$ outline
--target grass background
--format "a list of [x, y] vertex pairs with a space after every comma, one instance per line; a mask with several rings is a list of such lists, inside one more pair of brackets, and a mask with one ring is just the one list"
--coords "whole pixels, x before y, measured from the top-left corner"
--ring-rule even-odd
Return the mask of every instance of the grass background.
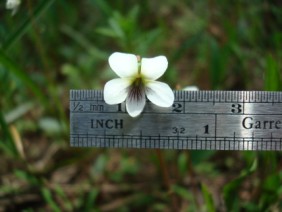
[[50, 0], [23, 1], [14, 17], [6, 10], [4, 0], [0, 6], [0, 173], [0, 211], [145, 211], [279, 211], [282, 207], [282, 158], [280, 152], [193, 151], [166, 151], [123, 149], [69, 148], [68, 89], [102, 89], [106, 81], [115, 77], [107, 63], [108, 56], [115, 51], [129, 52], [148, 57], [162, 54], [168, 56], [169, 68], [162, 80], [170, 84], [172, 88], [180, 88], [190, 85], [196, 85], [202, 90], [266, 90], [281, 91], [282, 31], [282, 5], [280, 1], [253, 0], [249, 1], [174, 1], [170, 0], [158, 1], [120, 1], [88, 0], [84, 1]]

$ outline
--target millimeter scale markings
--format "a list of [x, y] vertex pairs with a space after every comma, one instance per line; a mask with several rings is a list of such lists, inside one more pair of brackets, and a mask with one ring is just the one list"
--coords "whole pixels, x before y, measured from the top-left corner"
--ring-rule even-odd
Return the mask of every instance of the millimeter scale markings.
[[99, 90], [70, 90], [70, 146], [75, 147], [129, 148], [185, 149], [205, 150], [282, 150], [282, 92], [250, 91], [174, 91], [175, 96], [175, 100], [172, 106], [168, 108], [164, 108], [156, 106], [147, 100], [146, 106], [140, 116], [134, 118], [130, 117], [126, 111], [125, 104], [111, 105], [106, 104], [103, 97], [103, 91]]

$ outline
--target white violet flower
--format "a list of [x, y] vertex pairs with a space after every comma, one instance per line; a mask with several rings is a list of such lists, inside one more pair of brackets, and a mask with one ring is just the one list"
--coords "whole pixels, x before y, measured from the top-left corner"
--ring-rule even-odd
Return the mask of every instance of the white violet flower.
[[135, 117], [139, 115], [143, 111], [146, 101], [146, 97], [153, 103], [161, 107], [170, 107], [174, 101], [174, 94], [171, 88], [166, 84], [155, 80], [162, 76], [168, 67], [168, 62], [166, 56], [159, 56], [152, 58], [141, 58], [138, 56], [131, 54], [116, 52], [109, 57], [109, 64], [111, 68], [120, 78], [111, 80], [105, 84], [104, 91], [104, 98], [106, 103], [111, 105], [114, 104], [119, 104], [126, 100], [126, 109], [130, 116]]
[[6, 3], [6, 9], [12, 10], [12, 15], [14, 15], [16, 13], [21, 2], [20, 0], [7, 0]]

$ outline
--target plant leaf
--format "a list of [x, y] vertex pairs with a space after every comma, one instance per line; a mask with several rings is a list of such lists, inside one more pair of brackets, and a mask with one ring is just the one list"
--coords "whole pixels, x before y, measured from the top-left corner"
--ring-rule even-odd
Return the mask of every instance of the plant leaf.
[[202, 183], [201, 188], [202, 188], [202, 192], [206, 207], [207, 211], [210, 212], [214, 212], [216, 211], [213, 200], [212, 195], [209, 191], [206, 185]]

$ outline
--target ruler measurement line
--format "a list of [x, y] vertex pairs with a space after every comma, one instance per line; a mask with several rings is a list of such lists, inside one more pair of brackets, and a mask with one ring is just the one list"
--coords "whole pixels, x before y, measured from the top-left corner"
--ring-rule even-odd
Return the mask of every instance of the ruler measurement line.
[[[197, 112], [192, 113], [190, 112], [188, 113], [187, 111], [186, 115], [194, 115], [192, 114], [198, 115], [196, 114], [203, 115], [214, 115], [214, 114], [218, 115], [222, 115], [239, 116], [249, 115], [264, 116], [270, 116], [268, 115], [275, 116], [282, 115], [282, 113], [248, 113], [242, 114], [244, 113], [235, 114], [231, 112], [221, 113], [215, 113], [217, 112], [211, 113], [203, 113]], [[166, 115], [174, 115], [178, 113], [173, 112], [147, 112], [145, 111], [142, 113], [147, 114]], [[81, 112], [75, 111], [71, 111], [74, 115], [74, 113], [81, 114], [101, 114], [98, 112], [85, 111]], [[105, 111], [104, 114], [125, 114], [127, 117], [128, 115], [128, 114], [124, 112], [111, 112]], [[184, 113], [180, 113], [178, 114], [182, 114]]]
[[245, 114], [245, 102], [243, 97], [243, 103], [242, 101], [243, 107], [243, 114]]
[[[196, 101], [196, 102], [200, 101], [207, 102], [244, 102], [250, 102], [254, 103], [267, 102], [267, 103], [274, 102], [274, 103], [278, 102], [282, 102], [282, 92], [273, 92], [251, 91], [195, 91], [175, 91], [176, 99], [175, 97], [176, 102], [178, 100], [192, 101], [190, 102]], [[103, 101], [103, 96], [101, 91], [93, 90], [86, 90], [84, 93], [83, 90], [70, 90], [70, 101], [90, 101], [93, 99], [100, 101]]]
[[[221, 141], [228, 140], [226, 141], [231, 141], [235, 144], [236, 142], [239, 146], [239, 142], [241, 142], [245, 141], [255, 143], [259, 141], [253, 138], [237, 137], [236, 138], [232, 137], [217, 137], [216, 139], [207, 137], [197, 137], [199, 136], [193, 137], [182, 137], [178, 139], [169, 137], [165, 138], [158, 139], [158, 137], [153, 138], [152, 136], [149, 136], [149, 140], [151, 144], [151, 140], [158, 141], [158, 145], [156, 146], [160, 146], [165, 143], [170, 143], [170, 141], [187, 141], [192, 140], [190, 141], [195, 141], [195, 144], [201, 142], [204, 140], [208, 142], [215, 142], [216, 147], [217, 147], [216, 142]], [[102, 142], [107, 144], [104, 146], [110, 146], [107, 143], [111, 142], [111, 140], [121, 139], [121, 138], [114, 136], [110, 136], [106, 138], [104, 138], [93, 136], [94, 137], [90, 137], [93, 144], [93, 140], [98, 141], [103, 140], [105, 141]], [[273, 138], [271, 142], [269, 138], [257, 138], [259, 139], [261, 143], [281, 143], [281, 138]], [[72, 143], [72, 144], [77, 143], [87, 143], [86, 136], [79, 136], [81, 137], [77, 138], [77, 142]], [[140, 141], [136, 136], [131, 136], [133, 137], [127, 137], [121, 140]], [[151, 147], [150, 144], [149, 147]], [[199, 145], [202, 146], [204, 145]]]
[[215, 114], [214, 117], [215, 126], [213, 127], [215, 128], [214, 131], [214, 138], [216, 141], [217, 135], [217, 114]]
[[[195, 99], [197, 100], [183, 100], [186, 102], [202, 102], [214, 104], [224, 103], [228, 104], [229, 103], [251, 103], [256, 104], [267, 103], [271, 103], [273, 104], [278, 103], [282, 103], [282, 101], [275, 101], [272, 99], [268, 101], [258, 101], [254, 102], [250, 101], [218, 101], [213, 100], [213, 101], [208, 100], [206, 101], [203, 100], [199, 101], [199, 99]], [[99, 100], [95, 99], [73, 99], [73, 98], [68, 101], [73, 102], [88, 102], [95, 101], [103, 103], [105, 103], [103, 99]], [[175, 99], [177, 100], [173, 101], [179, 103], [183, 102], [183, 101]], [[148, 100], [145, 102], [149, 102]]]
[[[200, 139], [201, 143], [197, 143], [192, 140], [183, 140], [181, 141], [186, 143], [186, 145], [176, 146], [175, 144], [176, 140], [173, 140], [173, 142], [169, 142], [172, 140], [166, 140], [157, 145], [154, 144], [153, 146], [145, 147], [140, 144], [140, 140], [134, 139], [127, 141], [125, 145], [124, 142], [115, 145], [114, 139], [116, 139], [113, 137], [105, 140], [109, 141], [107, 142], [102, 142], [104, 143], [97, 146], [102, 148], [104, 147], [117, 148], [143, 148], [147, 149], [147, 148], [178, 149], [194, 149], [199, 150], [203, 149], [210, 150], [214, 149], [217, 150], [277, 150], [281, 150], [281, 142], [280, 140], [276, 142], [271, 144], [269, 143], [264, 143], [264, 141], [263, 140], [259, 141], [258, 140], [254, 141], [249, 141], [244, 138], [240, 141], [236, 140], [235, 141], [226, 139], [226, 138], [223, 139], [221, 145], [215, 146], [215, 148], [212, 148], [212, 146], [209, 140], [201, 140]], [[78, 145], [75, 142], [72, 146], [84, 147], [88, 147], [88, 146], [84, 144], [87, 142], [81, 141]], [[207, 147], [207, 143], [209, 143], [211, 147], [207, 148]], [[256, 147], [254, 147], [253, 143], [256, 143]], [[277, 146], [278, 142], [280, 145], [280, 147]], [[154, 140], [150, 140], [155, 142], [155, 138]], [[226, 142], [228, 142], [228, 145], [226, 145]], [[232, 146], [229, 144], [233, 143]], [[202, 143], [205, 142], [205, 144]]]
[[[197, 136], [199, 135], [193, 136], [156, 136], [148, 136], [144, 135], [143, 134], [142, 139], [149, 137], [152, 139], [157, 139], [155, 140], [161, 141], [171, 139], [179, 140], [188, 139], [193, 139], [195, 140], [202, 139], [206, 138], [212, 140], [225, 139], [223, 138], [230, 139], [231, 139], [236, 142], [236, 139], [238, 139], [242, 140], [243, 138], [246, 140], [252, 141], [253, 142], [256, 138], [252, 136], [250, 137], [229, 136], [217, 136], [216, 139], [214, 137], [202, 136]], [[82, 139], [89, 137], [96, 138], [113, 138], [113, 136], [115, 136], [115, 138], [126, 139], [126, 138], [139, 139], [139, 135], [138, 134], [134, 135], [127, 135], [123, 137], [119, 135], [108, 135], [107, 136], [86, 134], [71, 134], [72, 139], [73, 138]], [[278, 140], [274, 142], [280, 141], [282, 139], [279, 137], [272, 137], [272, 141], [273, 140]], [[269, 137], [256, 137], [259, 139], [263, 139], [270, 140], [271, 138]]]
[[[234, 116], [243, 115], [282, 115], [282, 113], [272, 113], [270, 110], [269, 113], [260, 113], [262, 112], [254, 113], [237, 113], [237, 114], [233, 112], [189, 112], [183, 113], [179, 112], [178, 114], [187, 114], [185, 115], [194, 114], [211, 115], [215, 114], [220, 115], [236, 115]], [[178, 113], [176, 112], [165, 112], [151, 111], [149, 112], [143, 111], [143, 114], [148, 114], [163, 115], [161, 114], [170, 115], [174, 115]], [[72, 114], [84, 114], [82, 113], [89, 114], [101, 114], [101, 112], [83, 111], [71, 111]], [[124, 112], [118, 112], [104, 111], [103, 114], [125, 114], [127, 117], [128, 115], [128, 114]], [[282, 105], [281, 106], [282, 108]]]

